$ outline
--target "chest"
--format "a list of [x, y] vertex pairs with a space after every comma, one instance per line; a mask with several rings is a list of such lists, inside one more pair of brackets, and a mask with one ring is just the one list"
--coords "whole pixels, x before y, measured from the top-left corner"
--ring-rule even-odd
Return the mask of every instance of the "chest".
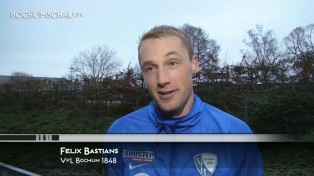
[[165, 176], [178, 175], [202, 175], [219, 175], [236, 175], [243, 159], [243, 154], [237, 150], [236, 144], [230, 145], [226, 143], [135, 143], [124, 145], [121, 153], [124, 164], [124, 171], [128, 175], [134, 175], [138, 174], [147, 175], [161, 175]]

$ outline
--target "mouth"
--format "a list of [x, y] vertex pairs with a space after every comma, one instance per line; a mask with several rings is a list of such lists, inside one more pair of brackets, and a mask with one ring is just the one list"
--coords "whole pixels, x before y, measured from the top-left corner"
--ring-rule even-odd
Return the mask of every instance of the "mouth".
[[167, 100], [174, 96], [174, 95], [176, 91], [177, 90], [172, 90], [170, 91], [158, 91], [159, 98], [162, 100]]

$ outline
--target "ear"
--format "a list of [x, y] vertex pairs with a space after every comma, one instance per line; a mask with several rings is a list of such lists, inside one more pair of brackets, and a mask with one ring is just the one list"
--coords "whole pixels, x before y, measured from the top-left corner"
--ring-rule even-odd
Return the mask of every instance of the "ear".
[[195, 74], [199, 72], [200, 70], [199, 63], [199, 59], [197, 55], [194, 55], [192, 58], [192, 62], [191, 60], [192, 64], [192, 73]]

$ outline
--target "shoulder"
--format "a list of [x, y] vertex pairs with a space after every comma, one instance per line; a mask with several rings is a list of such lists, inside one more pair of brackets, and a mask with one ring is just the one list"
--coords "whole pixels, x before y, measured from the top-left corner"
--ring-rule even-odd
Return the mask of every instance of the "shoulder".
[[213, 106], [209, 104], [205, 103], [203, 103], [204, 105], [203, 115], [208, 118], [203, 118], [206, 120], [216, 125], [216, 130], [220, 133], [252, 133], [252, 131], [248, 125], [245, 122], [238, 118]]
[[122, 117], [118, 119], [112, 123], [108, 130], [108, 133], [143, 133], [141, 132], [146, 129], [143, 127], [150, 127], [152, 124], [148, 116], [148, 107], [146, 106]]

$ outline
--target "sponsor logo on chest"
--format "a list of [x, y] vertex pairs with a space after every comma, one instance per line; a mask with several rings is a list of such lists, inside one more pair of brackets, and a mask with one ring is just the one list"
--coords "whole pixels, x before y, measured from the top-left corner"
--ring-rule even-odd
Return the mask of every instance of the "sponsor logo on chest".
[[155, 158], [154, 152], [152, 151], [136, 151], [128, 150], [124, 150], [123, 153], [123, 157], [127, 157], [132, 159], [130, 160], [137, 161], [152, 162]]

